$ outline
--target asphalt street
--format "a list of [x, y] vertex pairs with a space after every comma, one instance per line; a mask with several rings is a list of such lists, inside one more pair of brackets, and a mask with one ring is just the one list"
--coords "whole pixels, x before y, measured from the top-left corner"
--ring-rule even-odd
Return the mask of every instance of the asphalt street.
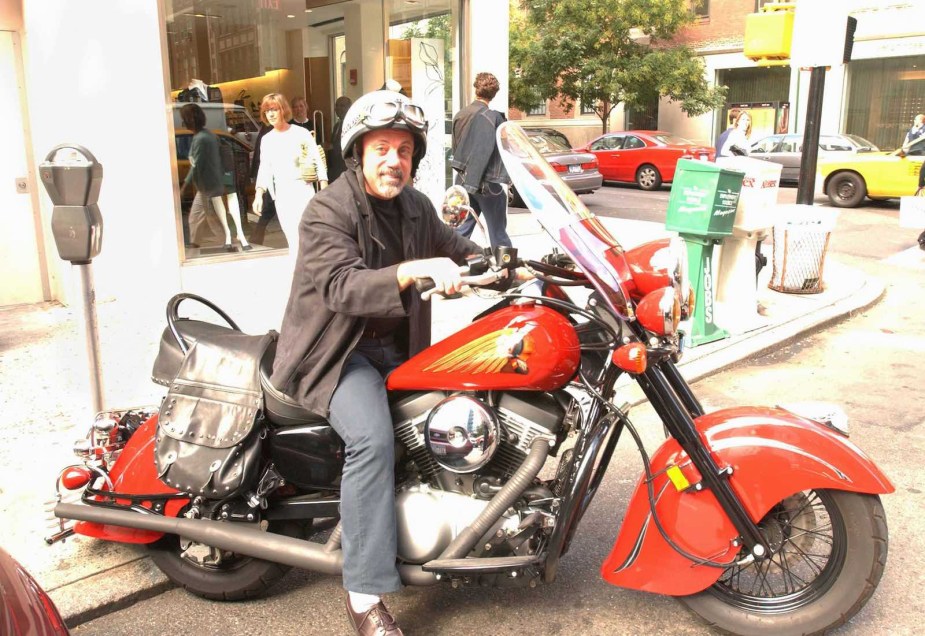
[[[851, 419], [852, 437], [893, 479], [897, 492], [883, 498], [890, 530], [890, 553], [884, 578], [873, 598], [857, 617], [835, 634], [918, 634], [925, 604], [920, 591], [925, 584], [923, 480], [919, 466], [925, 447], [924, 415], [915, 407], [925, 402], [925, 392], [918, 374], [925, 349], [925, 329], [921, 317], [925, 308], [925, 255], [914, 245], [918, 231], [898, 228], [898, 202], [884, 202], [841, 213], [830, 247], [839, 260], [883, 280], [887, 290], [883, 300], [864, 311], [699, 382], [693, 387], [709, 410], [740, 404], [768, 405], [803, 400], [823, 400], [841, 403]], [[614, 588], [602, 581], [597, 570], [612, 546], [630, 493], [642, 466], [628, 435], [620, 443], [602, 487], [583, 522], [569, 553], [563, 557], [557, 582], [533, 590], [453, 589], [444, 586], [407, 590], [388, 599], [407, 634], [711, 634], [674, 599]], [[178, 588], [73, 629], [78, 635], [167, 634], [194, 631], [199, 634], [348, 634], [339, 579], [292, 570], [266, 599], [226, 604], [200, 600]], [[653, 221], [663, 220], [669, 190], [647, 193], [628, 187], [607, 187], [583, 198], [595, 214]], [[648, 406], [639, 406], [630, 414], [651, 452], [661, 441], [661, 425]], [[782, 190], [780, 201], [795, 200], [796, 189]]]

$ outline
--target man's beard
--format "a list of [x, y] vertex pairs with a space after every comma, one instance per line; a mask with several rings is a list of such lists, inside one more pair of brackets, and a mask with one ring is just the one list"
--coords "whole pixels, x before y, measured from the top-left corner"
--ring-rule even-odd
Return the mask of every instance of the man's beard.
[[401, 169], [386, 168], [377, 172], [377, 190], [379, 194], [385, 198], [394, 198], [400, 193], [405, 184], [404, 174]]

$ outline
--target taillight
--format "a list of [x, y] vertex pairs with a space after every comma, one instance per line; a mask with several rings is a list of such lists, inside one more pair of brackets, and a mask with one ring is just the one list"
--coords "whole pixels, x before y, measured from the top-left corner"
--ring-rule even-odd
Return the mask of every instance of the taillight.
[[83, 487], [89, 483], [92, 476], [91, 472], [88, 468], [81, 466], [72, 466], [65, 469], [62, 473], [60, 478], [61, 484], [66, 490], [76, 490]]
[[598, 162], [595, 160], [590, 162], [584, 163], [582, 163], [581, 166], [583, 170], [594, 170], [598, 168]]
[[557, 163], [551, 162], [550, 165], [556, 172], [561, 173], [567, 172], [568, 168], [567, 166]]

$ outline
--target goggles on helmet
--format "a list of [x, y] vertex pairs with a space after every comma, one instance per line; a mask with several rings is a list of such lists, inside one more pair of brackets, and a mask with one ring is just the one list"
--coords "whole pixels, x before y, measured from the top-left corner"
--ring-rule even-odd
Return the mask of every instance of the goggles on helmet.
[[423, 109], [413, 103], [389, 101], [372, 104], [363, 119], [363, 124], [370, 130], [388, 127], [402, 119], [412, 129], [416, 131], [425, 131], [427, 124]]

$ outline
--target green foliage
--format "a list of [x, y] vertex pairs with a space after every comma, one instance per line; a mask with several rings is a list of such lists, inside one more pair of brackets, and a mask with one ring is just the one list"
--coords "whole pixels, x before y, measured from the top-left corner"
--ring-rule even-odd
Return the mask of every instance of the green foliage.
[[400, 39], [423, 38], [431, 38], [442, 39], [449, 43], [451, 30], [451, 25], [450, 21], [451, 15], [448, 13], [429, 18], [427, 19], [409, 23], [401, 33]]
[[684, 46], [673, 45], [670, 40], [693, 19], [688, 0], [511, 0], [510, 56], [511, 72], [510, 100], [512, 105], [522, 110], [528, 110], [543, 100], [557, 98], [567, 110], [576, 101], [594, 105], [606, 133], [610, 112], [622, 102], [625, 108], [644, 108], [658, 97], [679, 102], [682, 110], [693, 117], [723, 105], [726, 87], [711, 88], [704, 77], [704, 62]]

